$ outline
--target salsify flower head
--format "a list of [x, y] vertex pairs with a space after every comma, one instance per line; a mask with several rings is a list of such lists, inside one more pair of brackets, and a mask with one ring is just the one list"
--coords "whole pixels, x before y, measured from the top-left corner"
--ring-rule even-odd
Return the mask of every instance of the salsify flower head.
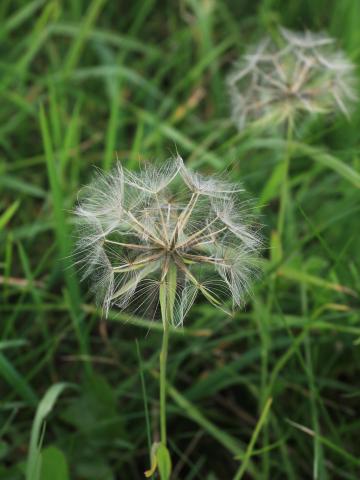
[[354, 65], [341, 50], [337, 49], [335, 40], [321, 33], [316, 34], [311, 32], [295, 33], [281, 27], [278, 45], [270, 37], [265, 38], [247, 52], [227, 79], [230, 95], [233, 119], [240, 131], [250, 122], [262, 127], [288, 123], [293, 124], [301, 114], [324, 114], [340, 111], [349, 118], [351, 107], [357, 99]]
[[199, 292], [215, 306], [224, 309], [230, 296], [233, 307], [242, 305], [250, 285], [250, 280], [257, 269], [257, 258], [260, 245], [259, 229], [255, 225], [249, 212], [249, 202], [242, 199], [243, 191], [238, 185], [230, 183], [219, 177], [205, 177], [186, 168], [181, 158], [177, 157], [158, 167], [149, 165], [136, 174], [123, 168], [119, 162], [110, 173], [98, 172], [91, 184], [80, 192], [76, 213], [78, 222], [77, 259], [83, 279], [90, 276], [92, 280], [92, 289], [106, 314], [111, 306], [128, 309], [149, 317], [157, 315], [161, 301], [161, 287], [171, 276], [173, 288], [168, 294], [173, 298], [173, 313], [170, 317], [174, 325], [180, 325]]

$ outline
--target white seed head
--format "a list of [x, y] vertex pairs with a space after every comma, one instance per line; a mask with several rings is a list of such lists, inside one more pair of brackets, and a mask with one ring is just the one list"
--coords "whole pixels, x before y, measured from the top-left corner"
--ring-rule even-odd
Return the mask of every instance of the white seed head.
[[250, 122], [260, 127], [283, 124], [287, 122], [294, 123], [299, 115], [306, 113], [311, 114], [324, 114], [340, 111], [349, 118], [352, 104], [357, 100], [354, 66], [342, 51], [337, 49], [335, 40], [324, 35], [308, 32], [298, 33], [280, 28], [280, 46], [269, 38], [264, 39], [246, 53], [227, 80], [231, 102], [233, 119], [240, 131]]
[[110, 307], [127, 308], [136, 313], [151, 317], [157, 314], [159, 303], [159, 291], [170, 270], [176, 270], [176, 278], [173, 323], [180, 326], [199, 292], [215, 306], [223, 309], [230, 296], [233, 306], [243, 305], [252, 277], [257, 270], [257, 258], [261, 243], [259, 233], [248, 211], [248, 204], [238, 198], [243, 190], [236, 185], [217, 177], [205, 177], [190, 171], [179, 157], [166, 162], [162, 167], [148, 166], [138, 173], [127, 171], [118, 164], [109, 174], [97, 173], [92, 183], [81, 191], [76, 212], [78, 222], [77, 262], [82, 272], [82, 279], [92, 276], [92, 288], [106, 315]]

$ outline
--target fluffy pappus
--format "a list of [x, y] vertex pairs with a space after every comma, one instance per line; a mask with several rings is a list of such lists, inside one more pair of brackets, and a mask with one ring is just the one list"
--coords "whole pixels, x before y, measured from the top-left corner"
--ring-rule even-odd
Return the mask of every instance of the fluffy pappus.
[[356, 90], [355, 67], [342, 50], [337, 49], [335, 40], [321, 33], [316, 34], [310, 32], [298, 33], [283, 28], [279, 29], [279, 40], [276, 44], [269, 36], [248, 50], [228, 77], [227, 82], [231, 102], [232, 118], [240, 131], [250, 124], [263, 128], [288, 123], [293, 125], [302, 114], [324, 114], [340, 112], [349, 118], [352, 104], [357, 100]]
[[159, 167], [148, 165], [139, 172], [131, 172], [123, 168], [119, 162], [110, 173], [98, 172], [89, 186], [83, 188], [79, 195], [78, 205], [75, 211], [77, 220], [77, 238], [76, 261], [83, 279], [91, 277], [92, 288], [106, 315], [110, 307], [127, 308], [146, 317], [154, 317], [158, 311], [160, 286], [173, 271], [174, 285], [174, 313], [172, 319], [173, 325], [181, 325], [185, 316], [199, 293], [215, 306], [224, 310], [229, 298], [233, 306], [243, 306], [253, 276], [258, 270], [257, 259], [261, 244], [259, 229], [252, 217], [249, 202], [243, 199], [244, 192], [242, 188], [219, 177], [205, 177], [188, 169], [181, 158], [177, 157], [168, 161]]

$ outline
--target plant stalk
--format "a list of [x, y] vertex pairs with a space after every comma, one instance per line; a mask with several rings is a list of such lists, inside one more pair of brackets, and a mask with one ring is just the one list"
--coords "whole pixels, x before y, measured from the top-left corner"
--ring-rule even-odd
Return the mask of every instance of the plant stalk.
[[289, 181], [289, 174], [291, 155], [291, 145], [293, 137], [293, 125], [291, 121], [289, 121], [287, 126], [286, 143], [286, 148], [284, 162], [283, 183], [282, 181], [280, 196], [280, 206], [278, 218], [278, 232], [280, 241], [283, 241], [284, 228], [285, 224], [286, 216], [287, 204], [289, 200], [290, 196]]
[[162, 346], [160, 354], [160, 432], [161, 442], [165, 447], [167, 443], [166, 401], [166, 375], [170, 324], [174, 323], [173, 322], [174, 309], [176, 290], [177, 267], [170, 259], [167, 272], [163, 281], [160, 287], [160, 303], [163, 326], [163, 335]]
[[164, 325], [164, 329], [162, 343], [162, 347], [160, 355], [160, 435], [161, 441], [166, 447], [167, 439], [167, 434], [166, 411], [166, 371], [168, 350], [169, 332], [169, 323], [167, 319]]

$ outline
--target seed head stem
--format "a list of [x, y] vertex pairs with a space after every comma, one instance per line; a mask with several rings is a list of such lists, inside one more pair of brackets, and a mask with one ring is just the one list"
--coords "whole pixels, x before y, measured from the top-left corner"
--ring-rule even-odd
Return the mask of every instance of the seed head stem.
[[167, 436], [166, 413], [166, 373], [167, 361], [168, 349], [169, 333], [169, 329], [168, 320], [167, 320], [164, 327], [163, 333], [162, 348], [160, 354], [160, 435], [161, 441], [166, 447], [167, 441]]
[[176, 287], [177, 269], [175, 264], [170, 260], [165, 278], [162, 282], [160, 289], [160, 303], [163, 326], [163, 335], [162, 346], [160, 354], [160, 435], [161, 441], [165, 447], [167, 443], [166, 405], [166, 376], [169, 336], [169, 327], [174, 315], [174, 305], [176, 293]]
[[293, 128], [290, 120], [287, 127], [286, 144], [286, 150], [284, 160], [284, 166], [283, 179], [281, 187], [280, 198], [280, 207], [278, 217], [278, 231], [279, 237], [283, 242], [283, 235], [286, 217], [287, 208], [290, 197], [289, 182], [289, 174], [291, 154], [291, 145], [293, 134]]

